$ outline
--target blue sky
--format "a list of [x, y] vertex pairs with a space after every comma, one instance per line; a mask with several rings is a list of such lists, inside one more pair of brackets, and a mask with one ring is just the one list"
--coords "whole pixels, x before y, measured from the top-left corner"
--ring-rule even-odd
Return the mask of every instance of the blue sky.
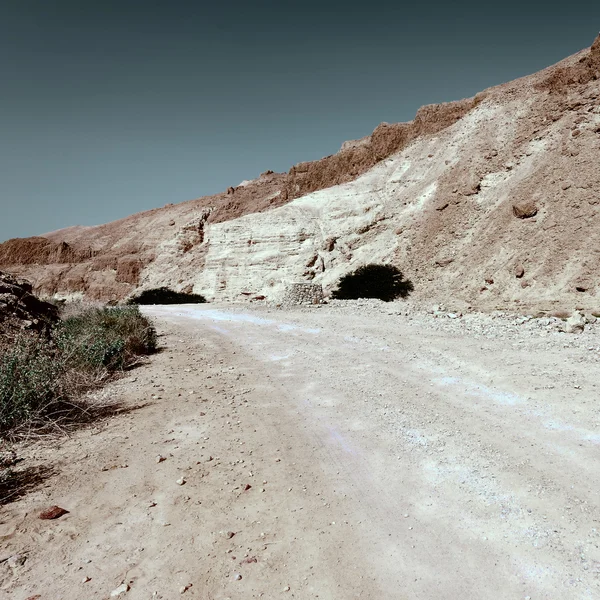
[[0, 5], [0, 131], [0, 240], [38, 234], [75, 224], [94, 225], [147, 209], [218, 192], [269, 169], [286, 172], [294, 163], [335, 153], [343, 141], [369, 134], [378, 123], [410, 120], [420, 105], [469, 97], [483, 89], [539, 70], [591, 44], [600, 26], [600, 3], [590, 3], [584, 14], [567, 3], [545, 2], [543, 10], [510, 0], [492, 7], [480, 2], [429, 2], [407, 7], [397, 2], [306, 2], [300, 3], [230, 1], [221, 3], [108, 0], [101, 2], [19, 0]]

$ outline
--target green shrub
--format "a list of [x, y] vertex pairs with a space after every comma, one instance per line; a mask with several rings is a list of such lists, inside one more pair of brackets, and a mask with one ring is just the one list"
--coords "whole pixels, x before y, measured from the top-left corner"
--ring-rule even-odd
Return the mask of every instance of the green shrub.
[[64, 369], [62, 363], [47, 341], [42, 338], [37, 339], [21, 338], [0, 356], [0, 431], [4, 431], [32, 418], [34, 414], [44, 411], [61, 395], [61, 387], [60, 380]]
[[369, 264], [360, 267], [355, 271], [344, 276], [339, 280], [337, 289], [332, 292], [332, 299], [344, 299], [377, 298], [387, 302], [399, 297], [405, 298], [413, 291], [414, 287], [411, 281], [404, 279], [402, 272], [396, 267], [392, 265]]
[[6, 433], [23, 423], [53, 420], [60, 412], [64, 417], [65, 405], [69, 400], [70, 410], [78, 408], [73, 401], [84, 392], [97, 386], [117, 371], [132, 366], [140, 356], [150, 354], [156, 350], [157, 342], [156, 332], [149, 319], [142, 315], [137, 306], [114, 308], [91, 308], [61, 321], [54, 329], [51, 337], [22, 338], [0, 354], [0, 434]]
[[69, 357], [70, 364], [89, 369], [105, 368], [111, 371], [127, 367], [140, 355], [151, 354], [156, 348], [156, 332], [148, 319], [141, 314], [137, 306], [126, 307], [94, 308], [86, 310], [79, 315], [71, 316], [60, 323], [55, 332], [55, 340], [62, 354]]
[[202, 295], [190, 293], [176, 292], [166, 287], [162, 287], [143, 291], [129, 300], [127, 304], [140, 305], [173, 304], [198, 303], [205, 303], [206, 299]]

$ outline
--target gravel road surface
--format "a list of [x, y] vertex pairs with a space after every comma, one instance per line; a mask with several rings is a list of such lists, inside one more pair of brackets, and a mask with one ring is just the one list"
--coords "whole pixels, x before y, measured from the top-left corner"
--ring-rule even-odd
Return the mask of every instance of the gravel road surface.
[[[41, 441], [26, 450], [27, 464], [52, 470], [42, 486], [3, 508], [0, 523], [1, 557], [26, 556], [24, 565], [1, 563], [1, 590], [15, 600], [39, 594], [41, 599], [107, 598], [122, 585], [124, 599], [192, 597], [211, 599], [273, 598], [472, 599], [600, 599], [599, 466], [600, 435], [598, 402], [600, 333], [593, 325], [580, 335], [567, 335], [537, 322], [485, 316], [466, 317], [403, 313], [400, 305], [358, 303], [286, 310], [252, 306], [214, 305], [146, 307], [160, 330], [164, 351], [104, 391], [128, 408], [119, 415], [61, 441]], [[37, 520], [37, 512], [55, 503], [71, 512], [55, 521]]]

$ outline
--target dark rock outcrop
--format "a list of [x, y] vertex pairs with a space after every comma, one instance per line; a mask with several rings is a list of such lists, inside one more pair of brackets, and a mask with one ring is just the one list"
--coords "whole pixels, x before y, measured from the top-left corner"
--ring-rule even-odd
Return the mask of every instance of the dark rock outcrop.
[[58, 319], [58, 308], [54, 305], [43, 301], [32, 294], [32, 287], [30, 283], [0, 271], [0, 346], [24, 331], [33, 331], [41, 333], [47, 332]]

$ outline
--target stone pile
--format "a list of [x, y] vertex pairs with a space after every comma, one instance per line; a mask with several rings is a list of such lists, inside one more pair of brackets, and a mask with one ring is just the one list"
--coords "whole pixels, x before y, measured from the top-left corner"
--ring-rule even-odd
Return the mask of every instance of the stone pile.
[[321, 304], [324, 300], [324, 296], [322, 286], [319, 284], [307, 283], [294, 283], [286, 285], [286, 286], [282, 304], [286, 306], [310, 304]]

